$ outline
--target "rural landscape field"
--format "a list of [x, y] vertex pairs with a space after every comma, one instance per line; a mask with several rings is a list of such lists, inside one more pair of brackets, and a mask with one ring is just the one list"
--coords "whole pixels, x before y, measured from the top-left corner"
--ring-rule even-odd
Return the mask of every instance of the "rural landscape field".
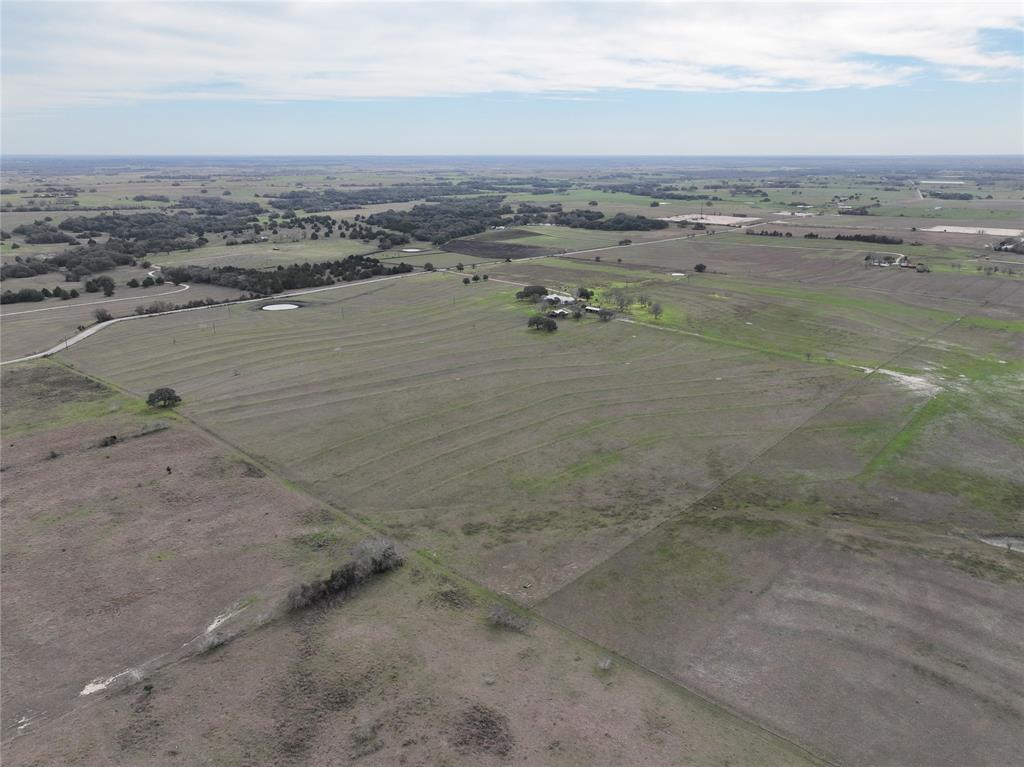
[[[553, 161], [413, 164], [326, 161], [120, 162], [85, 168], [57, 161], [12, 163], [5, 179], [4, 295], [70, 283], [79, 296], [7, 301], [3, 316], [4, 747], [13, 764], [400, 763], [901, 764], [1012, 764], [1019, 753], [1024, 683], [1024, 258], [1020, 230], [989, 233], [989, 212], [1008, 230], [1024, 215], [1024, 175], [1018, 163], [938, 164], [866, 160], [854, 175], [819, 165], [784, 172], [743, 170], [709, 161], [598, 164], [584, 173]], [[323, 579], [370, 546], [395, 558], [380, 573], [312, 605], [296, 605], [296, 587]], [[917, 211], [922, 197], [953, 187], [990, 202]], [[172, 388], [180, 403], [146, 403], [160, 387]], [[854, 215], [843, 201], [881, 199]], [[161, 198], [140, 214], [137, 196]], [[107, 275], [113, 292], [87, 289]]]
[[525, 2], [470, 0], [48, 3], [5, 0], [0, 18], [0, 764], [18, 767], [1012, 767], [1024, 765], [1024, 11], [1010, 2]]

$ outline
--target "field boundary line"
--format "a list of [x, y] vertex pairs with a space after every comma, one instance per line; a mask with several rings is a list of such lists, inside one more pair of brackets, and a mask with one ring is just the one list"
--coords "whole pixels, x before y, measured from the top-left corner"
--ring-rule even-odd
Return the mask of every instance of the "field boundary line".
[[[695, 505], [711, 495], [740, 475], [758, 460], [834, 405], [845, 396], [902, 356], [956, 325], [964, 318], [961, 316], [903, 348], [850, 382], [819, 408], [781, 435], [778, 439], [757, 452], [735, 470], [692, 501], [687, 506], [663, 520], [642, 535], [626, 543], [585, 571], [580, 573], [538, 602], [537, 608], [546, 603], [600, 566], [659, 530], [666, 525], [680, 518]], [[649, 326], [658, 329], [663, 329], [656, 326]]]
[[[706, 706], [724, 713], [766, 738], [778, 739], [809, 758], [829, 767], [839, 767], [839, 763], [814, 752], [808, 747], [721, 702], [715, 700], [660, 672], [630, 658], [544, 615], [537, 609], [545, 600], [532, 607], [528, 607], [469, 576], [436, 560], [417, 549], [404, 546], [409, 557], [413, 557], [429, 568], [442, 571], [446, 576], [468, 583], [498, 602], [510, 602], [530, 614], [533, 619], [547, 624], [578, 641], [619, 658], [625, 663], [648, 674]], [[178, 417], [208, 437], [262, 469], [286, 489], [337, 512], [349, 524], [357, 530], [378, 535], [387, 535], [382, 531], [345, 509], [307, 489], [301, 482], [290, 478], [283, 470], [261, 457], [254, 456], [228, 439], [199, 423], [185, 413], [174, 411]], [[126, 388], [84, 371], [61, 359], [55, 359], [54, 362], [70, 369], [75, 373], [136, 399], [142, 399], [139, 395]], [[105, 698], [98, 696], [84, 705], [73, 708], [56, 719], [41, 723], [45, 725], [75, 715], [91, 703]], [[173, 660], [161, 668], [173, 667], [191, 660], [192, 655]]]

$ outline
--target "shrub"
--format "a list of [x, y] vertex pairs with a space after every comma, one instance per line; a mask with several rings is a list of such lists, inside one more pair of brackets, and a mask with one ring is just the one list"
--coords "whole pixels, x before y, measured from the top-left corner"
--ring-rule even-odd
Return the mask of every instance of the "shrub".
[[353, 550], [351, 560], [335, 570], [325, 579], [299, 585], [291, 590], [286, 597], [286, 606], [289, 611], [300, 610], [313, 605], [325, 603], [344, 598], [355, 588], [367, 581], [371, 576], [396, 569], [404, 564], [404, 559], [396, 549], [392, 541], [382, 536], [361, 541]]
[[702, 273], [706, 271], [706, 265], [702, 263], [699, 263], [695, 265], [694, 270], [695, 271], [699, 273]]
[[104, 308], [100, 307], [95, 309], [93, 313], [97, 323], [106, 322], [114, 318], [113, 317], [110, 312]]
[[529, 629], [532, 624], [529, 618], [518, 613], [499, 603], [494, 603], [490, 609], [488, 615], [488, 621], [493, 627], [512, 631], [519, 633], [524, 633]]
[[462, 281], [464, 285], [469, 285], [471, 281], [470, 278], [466, 277], [462, 279]]

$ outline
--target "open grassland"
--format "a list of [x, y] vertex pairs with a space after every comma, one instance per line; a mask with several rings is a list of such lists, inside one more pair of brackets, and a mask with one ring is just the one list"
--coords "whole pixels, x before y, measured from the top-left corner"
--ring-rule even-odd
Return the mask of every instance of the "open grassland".
[[[806, 245], [808, 241], [729, 234], [660, 243], [646, 243], [600, 255], [604, 264], [614, 256], [616, 266], [659, 272], [662, 279], [674, 272], [686, 273], [688, 280], [723, 288], [734, 282], [748, 283], [767, 279], [764, 289], [770, 291], [790, 287], [798, 292], [809, 288], [843, 287], [877, 293], [880, 301], [925, 302], [954, 311], [956, 306], [983, 307], [985, 311], [997, 311], [1002, 307], [1007, 318], [1018, 316], [1024, 305], [1024, 278], [1002, 274], [978, 274], [974, 262], [938, 259], [933, 273], [921, 274], [909, 269], [865, 266], [864, 257], [869, 254], [914, 253], [913, 247], [859, 244], [859, 248]], [[697, 263], [703, 263], [709, 271], [703, 275], [692, 274]], [[961, 263], [962, 269], [953, 269], [951, 263]]]
[[[439, 275], [316, 294], [302, 310], [282, 314], [236, 310], [212, 329], [200, 327], [197, 317], [161, 318], [143, 328], [121, 333], [112, 327], [103, 343], [72, 348], [70, 359], [140, 393], [167, 382], [186, 396], [188, 413], [233, 442], [281, 467], [292, 479], [422, 548], [437, 550], [495, 588], [535, 600], [576, 571], [712, 487], [718, 475], [740, 464], [814, 411], [820, 398], [864, 374], [859, 370], [780, 359], [753, 350], [591, 320], [566, 325], [554, 336], [539, 336], [525, 328], [526, 309], [511, 299], [515, 288], [495, 281], [464, 286], [455, 276]], [[171, 336], [176, 344], [153, 343]]]
[[3, 547], [4, 672], [2, 733], [5, 764], [137, 765], [350, 762], [365, 764], [425, 763], [552, 764], [812, 765], [820, 762], [801, 749], [588, 642], [541, 623], [521, 634], [494, 628], [485, 619], [495, 596], [415, 554], [402, 570], [379, 578], [339, 605], [288, 614], [282, 596], [292, 585], [325, 575], [365, 533], [345, 513], [295, 491], [174, 413], [159, 412], [51, 361], [5, 368], [3, 414], [5, 425]]
[[276, 238], [272, 236], [271, 241], [227, 246], [222, 240], [214, 239], [209, 245], [190, 251], [175, 251], [153, 255], [152, 261], [162, 266], [173, 266], [191, 264], [214, 267], [234, 266], [261, 269], [296, 263], [340, 260], [355, 254], [376, 254], [380, 250], [375, 243], [366, 244], [359, 240], [352, 240], [341, 237], [323, 238], [318, 240], [288, 239], [286, 235]]
[[643, 232], [619, 232], [568, 228], [563, 226], [524, 226], [498, 231], [494, 231], [459, 240], [458, 244], [475, 241], [497, 242], [543, 248], [549, 252], [576, 251], [614, 246], [625, 240], [636, 242], [659, 241], [667, 238], [683, 236], [688, 233], [673, 227]]
[[[462, 242], [559, 252], [606, 246], [579, 256], [484, 262], [490, 280], [463, 285], [476, 258], [455, 252], [410, 254], [408, 263], [466, 264], [468, 270], [347, 284], [297, 298], [300, 310], [269, 313], [251, 304], [116, 324], [60, 355], [63, 362], [124, 388], [119, 394], [52, 363], [4, 368], [5, 459], [4, 584], [5, 648], [14, 647], [22, 670], [4, 690], [4, 756], [19, 764], [139, 762], [553, 764], [802, 764], [810, 758], [796, 743], [834, 764], [918, 767], [1015, 764], [1024, 712], [1024, 279], [977, 272], [970, 256], [998, 238], [912, 231], [933, 224], [916, 189], [867, 177], [817, 177], [797, 189], [771, 188], [704, 207], [706, 212], [776, 211], [788, 200], [835, 210], [835, 197], [879, 198], [893, 214], [768, 220], [793, 238], [761, 238], [723, 230], [713, 236], [672, 228], [644, 235], [544, 227], [493, 230]], [[399, 538], [411, 561], [334, 608], [285, 618], [272, 611], [288, 584], [325, 574], [370, 530]], [[526, 284], [595, 291], [589, 302], [616, 309], [615, 320], [567, 319], [551, 334], [526, 329], [534, 307], [513, 297]], [[643, 195], [597, 193], [576, 185], [567, 195], [532, 195], [532, 202], [650, 215], [697, 212], [699, 201], [653, 209]], [[79, 684], [169, 651], [144, 683], [79, 700]], [[260, 180], [226, 172], [216, 183], [243, 190], [329, 188], [337, 178], [297, 171]], [[232, 608], [237, 640], [205, 654], [179, 650]], [[146, 430], [158, 417], [138, 400], [157, 386], [173, 386], [185, 399], [165, 430]], [[537, 623], [524, 634], [497, 631], [484, 618], [497, 593]], [[899, 246], [803, 239], [805, 231], [888, 233], [906, 240]], [[890, 252], [929, 262], [933, 272], [864, 267], [864, 255]], [[986, 187], [996, 200], [934, 205], [1014, 211], [1019, 190]], [[344, 177], [369, 184], [425, 178], [405, 170]], [[97, 638], [52, 663], [70, 637]], [[56, 604], [44, 625], [32, 606]]]
[[[708, 274], [682, 281], [614, 263], [558, 259], [498, 265], [490, 282], [464, 286], [451, 274], [319, 293], [299, 312], [236, 314], [212, 332], [189, 317], [166, 317], [129, 333], [119, 328], [70, 350], [69, 359], [139, 393], [166, 383], [184, 393], [186, 414], [376, 529], [398, 536], [427, 556], [539, 610], [546, 616], [799, 741], [854, 763], [931, 764], [937, 746], [965, 763], [1005, 760], [1015, 746], [1011, 733], [1024, 714], [1019, 663], [1021, 556], [976, 541], [985, 534], [1022, 534], [1019, 406], [1005, 403], [1021, 377], [1020, 323], [894, 301], [871, 292], [744, 281]], [[506, 280], [557, 285], [589, 284], [604, 298], [618, 286], [648, 292], [666, 308], [658, 320], [631, 306], [627, 322], [568, 321], [552, 336], [530, 333]], [[989, 459], [965, 463], [941, 446], [962, 441]], [[826, 658], [834, 687], [814, 694], [824, 672], [805, 658]], [[993, 623], [983, 642], [957, 621]], [[868, 710], [879, 712], [868, 724], [828, 729], [836, 717], [863, 723]], [[926, 590], [927, 609], [909, 606]], [[153, 342], [170, 334], [175, 346]]]

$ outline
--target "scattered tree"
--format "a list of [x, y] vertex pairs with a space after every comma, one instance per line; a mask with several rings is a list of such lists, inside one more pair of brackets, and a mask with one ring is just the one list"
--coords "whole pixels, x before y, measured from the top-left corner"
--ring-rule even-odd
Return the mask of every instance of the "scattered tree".
[[165, 387], [160, 387], [151, 393], [147, 399], [147, 404], [151, 407], [158, 407], [165, 408], [177, 406], [181, 401], [181, 397], [177, 394], [173, 388]]
[[529, 318], [527, 323], [529, 328], [551, 332], [557, 330], [557, 323], [553, 318], [545, 317], [541, 315], [536, 315]]
[[702, 273], [706, 271], [706, 265], [702, 263], [699, 263], [695, 265], [694, 270], [695, 271], [699, 273]]
[[649, 312], [655, 319], [659, 319], [663, 312], [661, 304], [656, 302], [650, 305]]

